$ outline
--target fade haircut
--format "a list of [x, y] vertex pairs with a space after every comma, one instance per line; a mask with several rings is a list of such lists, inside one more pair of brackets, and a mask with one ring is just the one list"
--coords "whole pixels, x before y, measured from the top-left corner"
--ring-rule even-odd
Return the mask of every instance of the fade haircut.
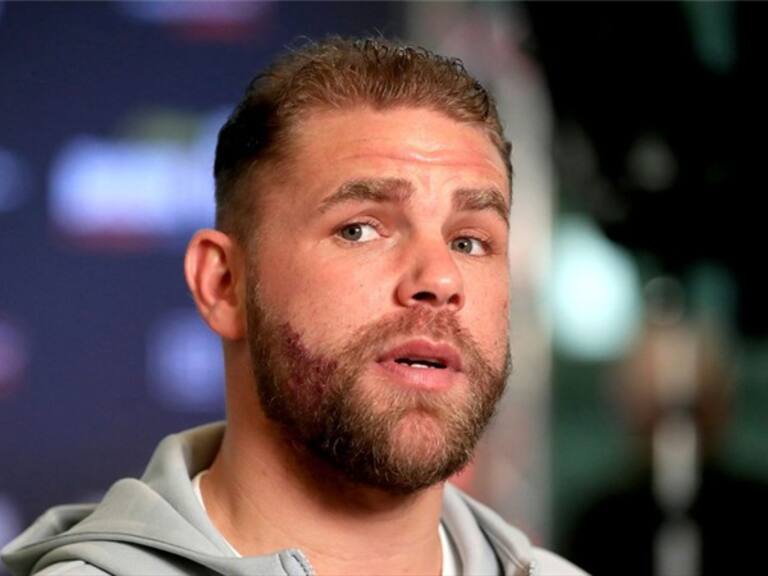
[[511, 179], [510, 143], [505, 139], [493, 97], [466, 70], [460, 60], [441, 56], [419, 47], [405, 45], [381, 38], [356, 40], [333, 37], [320, 42], [308, 44], [283, 56], [251, 81], [243, 98], [219, 132], [214, 165], [217, 228], [232, 235], [246, 247], [253, 235], [257, 219], [256, 197], [262, 193], [258, 188], [268, 185], [263, 176], [267, 169], [279, 170], [284, 162], [289, 160], [290, 137], [300, 120], [312, 111], [350, 109], [356, 106], [367, 106], [379, 111], [402, 106], [421, 107], [442, 113], [455, 121], [476, 125], [484, 129], [502, 157]]

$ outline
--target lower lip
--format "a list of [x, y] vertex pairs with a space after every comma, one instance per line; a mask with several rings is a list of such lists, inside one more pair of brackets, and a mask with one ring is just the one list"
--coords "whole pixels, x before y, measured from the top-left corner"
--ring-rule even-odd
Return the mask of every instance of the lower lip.
[[448, 368], [443, 369], [429, 368], [415, 368], [405, 364], [401, 364], [391, 360], [376, 363], [379, 369], [385, 373], [391, 378], [406, 386], [426, 390], [438, 390], [447, 388], [453, 385], [460, 378], [460, 373]]

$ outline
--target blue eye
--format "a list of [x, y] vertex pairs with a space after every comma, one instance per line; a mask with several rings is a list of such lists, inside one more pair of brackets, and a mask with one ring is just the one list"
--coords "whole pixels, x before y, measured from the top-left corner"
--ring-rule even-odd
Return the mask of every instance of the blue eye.
[[484, 242], [477, 238], [469, 237], [460, 237], [451, 241], [450, 245], [452, 250], [470, 255], [483, 255], [487, 253], [487, 248]]
[[371, 241], [379, 236], [378, 232], [373, 225], [364, 223], [351, 223], [338, 230], [337, 234], [343, 239], [350, 242], [361, 243]]

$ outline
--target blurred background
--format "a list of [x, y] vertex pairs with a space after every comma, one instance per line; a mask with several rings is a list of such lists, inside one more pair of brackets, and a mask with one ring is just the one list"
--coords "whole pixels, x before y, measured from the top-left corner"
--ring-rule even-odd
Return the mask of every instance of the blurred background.
[[752, 527], [767, 514], [768, 316], [763, 201], [766, 133], [764, 65], [768, 8], [760, 3], [387, 3], [137, 2], [0, 2], [0, 546], [52, 504], [96, 500], [117, 477], [140, 475], [156, 443], [166, 434], [223, 417], [222, 363], [218, 341], [198, 319], [182, 278], [182, 253], [193, 230], [213, 223], [212, 164], [216, 133], [251, 77], [289, 44], [330, 34], [396, 36], [460, 58], [496, 95], [514, 149], [515, 181], [510, 251], [513, 272], [512, 349], [515, 366], [508, 393], [475, 461], [456, 481], [530, 534], [535, 542], [553, 548], [597, 574], [686, 575], [752, 571], [762, 540]]

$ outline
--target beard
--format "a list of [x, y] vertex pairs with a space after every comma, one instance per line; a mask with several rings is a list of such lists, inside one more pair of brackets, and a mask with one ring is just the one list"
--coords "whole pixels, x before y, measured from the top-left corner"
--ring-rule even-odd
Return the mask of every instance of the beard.
[[[290, 323], [273, 318], [259, 302], [257, 284], [248, 288], [247, 312], [249, 345], [253, 372], [262, 409], [267, 417], [279, 425], [289, 443], [301, 447], [342, 474], [349, 481], [395, 494], [409, 494], [447, 479], [470, 461], [476, 444], [493, 415], [504, 390], [511, 363], [508, 346], [502, 366], [494, 367], [484, 357], [469, 333], [461, 326], [453, 312], [421, 305], [391, 314], [363, 327], [339, 349], [326, 353], [310, 350]], [[425, 337], [452, 344], [461, 353], [465, 382], [455, 382], [446, 390], [428, 390], [404, 388], [366, 372], [397, 338], [402, 341], [403, 337]]]

